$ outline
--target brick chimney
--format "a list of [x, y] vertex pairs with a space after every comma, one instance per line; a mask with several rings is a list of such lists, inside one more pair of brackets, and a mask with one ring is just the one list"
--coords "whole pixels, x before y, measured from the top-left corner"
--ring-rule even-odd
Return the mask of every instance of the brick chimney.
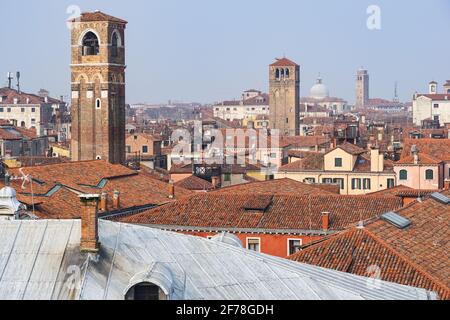
[[175, 189], [173, 181], [170, 181], [168, 187], [168, 195], [169, 199], [174, 199], [175, 197]]
[[84, 194], [79, 196], [81, 203], [81, 233], [80, 250], [83, 252], [90, 252], [97, 253], [100, 245], [98, 239], [98, 213], [97, 215], [99, 195], [97, 194]]
[[120, 207], [120, 192], [116, 190], [115, 190], [113, 194], [113, 209], [119, 209]]
[[107, 194], [106, 192], [102, 192], [100, 196], [100, 200], [99, 211], [101, 211], [106, 212], [107, 210]]
[[329, 230], [330, 214], [329, 212], [322, 212], [322, 227], [323, 231], [327, 231]]

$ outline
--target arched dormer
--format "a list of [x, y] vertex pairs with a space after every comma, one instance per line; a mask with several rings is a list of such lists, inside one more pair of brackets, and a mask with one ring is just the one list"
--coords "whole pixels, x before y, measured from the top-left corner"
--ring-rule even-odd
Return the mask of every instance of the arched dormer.
[[82, 48], [82, 55], [85, 56], [89, 56], [98, 55], [100, 52], [100, 44], [99, 37], [92, 31], [87, 31], [82, 38], [81, 44]]
[[131, 279], [129, 284], [124, 293], [125, 300], [170, 300], [174, 292], [174, 278], [170, 269], [164, 263], [153, 263], [148, 270], [137, 274]]

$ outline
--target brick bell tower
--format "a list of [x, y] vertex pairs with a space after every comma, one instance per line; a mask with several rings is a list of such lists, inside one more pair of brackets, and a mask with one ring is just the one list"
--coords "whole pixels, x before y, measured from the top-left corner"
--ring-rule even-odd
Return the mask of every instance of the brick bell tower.
[[269, 102], [270, 108], [270, 113], [269, 117], [270, 121], [270, 128], [279, 130], [280, 135], [289, 136], [294, 136], [299, 135], [300, 109], [299, 111], [300, 101], [300, 67], [294, 62], [286, 58], [281, 58], [269, 66], [269, 90], [270, 98]]
[[117, 164], [125, 164], [125, 35], [126, 21], [110, 16], [99, 11], [84, 13], [78, 18], [71, 21], [71, 102], [72, 129], [71, 152], [73, 161], [101, 159]]

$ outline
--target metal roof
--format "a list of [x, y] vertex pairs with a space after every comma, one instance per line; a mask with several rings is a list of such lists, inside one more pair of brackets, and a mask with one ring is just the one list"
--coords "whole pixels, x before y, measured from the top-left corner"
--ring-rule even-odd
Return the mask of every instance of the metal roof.
[[435, 299], [436, 295], [425, 290], [381, 281], [374, 286], [374, 282], [366, 278], [299, 263], [253, 252], [221, 242], [146, 227], [99, 220], [99, 235], [101, 246], [98, 254], [80, 253], [80, 220], [17, 220], [13, 221], [0, 221], [0, 299], [66, 299], [104, 299], [123, 300], [129, 288], [140, 282], [156, 283], [171, 299], [229, 299], [242, 300], [294, 299]]

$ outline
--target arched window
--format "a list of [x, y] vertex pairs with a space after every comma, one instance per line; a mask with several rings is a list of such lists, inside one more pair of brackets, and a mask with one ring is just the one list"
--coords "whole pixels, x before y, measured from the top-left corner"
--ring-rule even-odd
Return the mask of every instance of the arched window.
[[280, 79], [280, 71], [277, 67], [275, 74], [275, 78], [277, 79]]
[[100, 99], [96, 99], [96, 109], [101, 109], [101, 100]]
[[433, 180], [434, 178], [434, 174], [433, 170], [429, 169], [427, 170], [426, 171], [425, 176], [426, 180]]
[[112, 36], [111, 51], [111, 56], [113, 57], [117, 57], [118, 55], [118, 42], [119, 42], [117, 33], [115, 31]]
[[21, 127], [25, 127], [26, 125], [24, 121], [21, 122]]
[[284, 69], [281, 69], [281, 75], [280, 73], [281, 78], [284, 78], [285, 74], [284, 73]]
[[129, 289], [125, 296], [125, 300], [167, 300], [167, 297], [163, 290], [155, 284], [147, 282], [143, 282], [135, 285]]
[[408, 174], [407, 170], [401, 170], [399, 176], [400, 174], [400, 180], [407, 180], [408, 178]]
[[289, 69], [286, 68], [285, 73], [286, 78], [289, 78]]
[[92, 32], [87, 32], [85, 36], [83, 37], [82, 46], [82, 52], [83, 56], [99, 55], [99, 41], [96, 35]]

